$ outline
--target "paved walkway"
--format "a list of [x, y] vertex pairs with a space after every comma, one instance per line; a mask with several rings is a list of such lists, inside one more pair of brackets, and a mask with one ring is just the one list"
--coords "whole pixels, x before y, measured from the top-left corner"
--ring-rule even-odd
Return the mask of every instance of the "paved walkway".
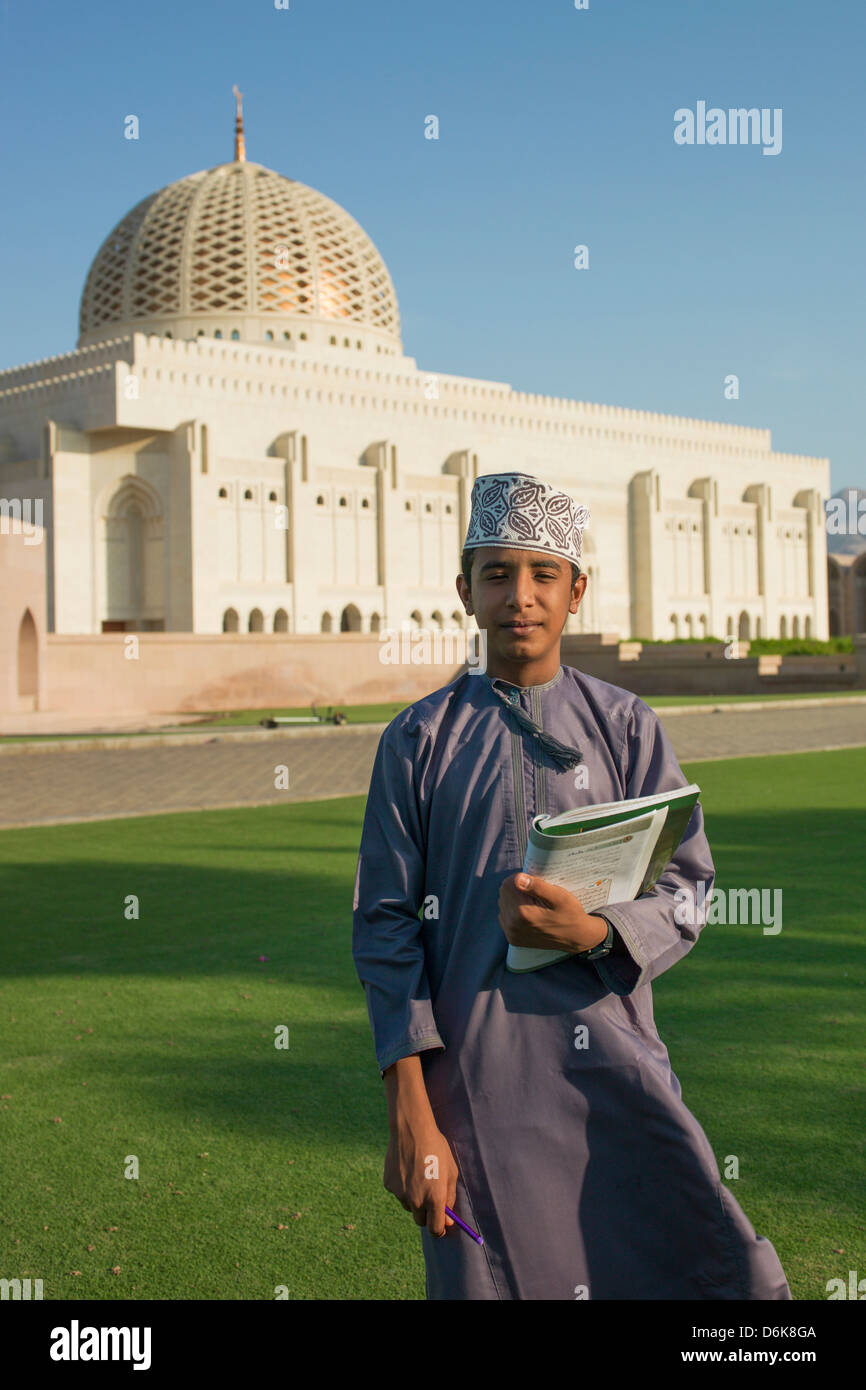
[[[242, 732], [220, 738], [218, 734], [179, 746], [153, 746], [148, 739], [130, 740], [124, 748], [77, 748], [73, 751], [40, 744], [39, 755], [25, 749], [0, 757], [0, 826], [39, 825], [175, 811], [258, 805], [365, 793], [382, 725], [278, 731], [268, 736], [258, 730], [245, 742]], [[839, 701], [815, 707], [786, 709], [783, 704], [727, 713], [679, 713], [665, 724], [680, 761], [859, 746], [866, 746], [866, 705]], [[288, 790], [275, 788], [276, 766], [288, 768]]]

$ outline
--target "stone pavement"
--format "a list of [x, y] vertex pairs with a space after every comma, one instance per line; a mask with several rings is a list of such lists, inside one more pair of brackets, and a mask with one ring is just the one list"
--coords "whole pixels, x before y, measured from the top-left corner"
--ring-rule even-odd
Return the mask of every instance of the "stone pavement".
[[[178, 746], [151, 746], [147, 738], [132, 740], [123, 748], [77, 748], [75, 752], [40, 744], [38, 755], [23, 747], [0, 756], [0, 827], [39, 825], [177, 811], [260, 805], [365, 793], [382, 725], [276, 731], [268, 738], [260, 731], [247, 742], [235, 732], [231, 740], [216, 735]], [[785, 708], [784, 704], [737, 711], [689, 713], [660, 712], [680, 761], [860, 746], [866, 745], [866, 705], [839, 700], [808, 708]], [[275, 768], [282, 763], [288, 768], [288, 790], [275, 788]]]

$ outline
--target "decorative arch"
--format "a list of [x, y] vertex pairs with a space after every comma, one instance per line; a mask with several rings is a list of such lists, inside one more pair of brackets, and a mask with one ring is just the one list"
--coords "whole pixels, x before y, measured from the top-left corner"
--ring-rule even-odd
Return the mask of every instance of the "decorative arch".
[[224, 633], [235, 633], [239, 631], [239, 616], [237, 610], [230, 606], [223, 614], [222, 629]]
[[19, 624], [17, 643], [17, 696], [21, 699], [35, 701], [38, 694], [38, 636], [35, 622], [29, 606], [23, 614]]
[[161, 498], [153, 486], [138, 475], [127, 475], [115, 487], [109, 497], [100, 521], [100, 590], [101, 626], [112, 630], [159, 630], [165, 627], [165, 588], [164, 517]]

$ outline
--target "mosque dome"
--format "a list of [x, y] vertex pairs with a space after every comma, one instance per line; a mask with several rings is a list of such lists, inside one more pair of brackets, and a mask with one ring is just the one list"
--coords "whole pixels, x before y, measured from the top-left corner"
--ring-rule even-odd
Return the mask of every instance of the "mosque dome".
[[241, 119], [239, 114], [235, 161], [186, 176], [143, 199], [123, 217], [101, 245], [87, 275], [80, 306], [79, 347], [135, 329], [181, 338], [208, 336], [288, 343], [301, 336], [323, 343], [345, 343], [340, 331], [351, 333], [351, 345], [401, 353], [398, 301], [387, 267], [372, 241], [353, 217], [334, 201], [309, 186], [245, 159]]

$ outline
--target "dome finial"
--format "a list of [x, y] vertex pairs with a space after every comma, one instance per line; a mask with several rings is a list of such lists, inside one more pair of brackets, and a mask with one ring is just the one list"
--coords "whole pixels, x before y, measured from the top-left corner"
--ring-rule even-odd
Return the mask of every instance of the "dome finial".
[[243, 128], [242, 95], [236, 84], [231, 88], [236, 98], [237, 107], [235, 129], [235, 162], [245, 162], [245, 145]]

